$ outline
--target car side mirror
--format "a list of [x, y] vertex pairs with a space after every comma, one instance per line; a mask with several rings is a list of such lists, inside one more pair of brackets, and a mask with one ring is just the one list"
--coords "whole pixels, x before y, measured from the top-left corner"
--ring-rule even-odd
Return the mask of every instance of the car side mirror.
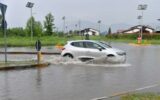
[[97, 50], [102, 51], [102, 48], [100, 47], [97, 48], [99, 49]]

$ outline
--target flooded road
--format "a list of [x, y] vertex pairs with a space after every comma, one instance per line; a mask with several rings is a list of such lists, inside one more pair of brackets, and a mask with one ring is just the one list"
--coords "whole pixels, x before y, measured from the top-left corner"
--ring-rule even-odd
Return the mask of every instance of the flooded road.
[[[75, 64], [55, 64], [57, 61], [58, 56], [50, 55], [44, 56], [43, 59], [52, 63], [49, 67], [38, 69], [15, 70], [11, 71], [0, 71], [0, 100], [90, 100], [94, 98], [113, 95], [113, 94], [125, 91], [132, 90], [146, 86], [152, 85], [160, 82], [160, 46], [145, 46], [141, 47], [133, 46], [126, 44], [117, 43], [113, 43], [112, 46], [126, 51], [127, 53], [127, 64], [121, 65], [107, 65], [103, 66], [97, 65], [84, 65], [73, 63]], [[23, 59], [28, 60], [36, 58], [36, 55], [8, 55], [9, 60], [13, 60]], [[160, 92], [160, 87], [155, 87], [150, 89], [146, 89], [140, 92]], [[53, 48], [45, 48], [44, 51], [52, 51]], [[0, 61], [4, 60], [3, 55], [0, 55]], [[11, 48], [10, 51], [15, 50], [15, 48]], [[19, 47], [17, 51], [20, 51]], [[27, 49], [22, 48], [25, 50]]]

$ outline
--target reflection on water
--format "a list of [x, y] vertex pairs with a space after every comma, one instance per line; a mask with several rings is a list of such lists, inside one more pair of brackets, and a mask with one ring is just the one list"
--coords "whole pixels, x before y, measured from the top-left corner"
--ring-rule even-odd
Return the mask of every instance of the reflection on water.
[[[160, 53], [160, 46], [136, 47], [125, 44], [116, 44], [112, 43], [112, 46], [119, 48], [127, 52], [127, 63], [131, 64], [108, 65], [110, 64], [85, 64], [81, 62], [74, 60], [63, 59], [64, 61], [56, 56], [51, 55], [47, 56], [43, 56], [44, 60], [53, 63], [49, 67], [41, 69], [34, 69], [7, 71], [0, 71], [0, 100], [90, 100], [97, 97], [101, 97], [111, 95], [118, 92], [129, 90], [133, 90], [137, 88], [146, 86], [158, 83], [160, 79], [159, 75], [160, 75], [159, 71], [160, 69], [159, 65]], [[21, 55], [22, 59], [29, 59], [34, 58], [35, 55]], [[152, 89], [147, 89], [144, 91], [149, 91], [160, 92], [160, 86]], [[16, 59], [20, 59], [20, 55], [17, 58], [17, 55], [9, 55], [9, 59], [13, 58]]]

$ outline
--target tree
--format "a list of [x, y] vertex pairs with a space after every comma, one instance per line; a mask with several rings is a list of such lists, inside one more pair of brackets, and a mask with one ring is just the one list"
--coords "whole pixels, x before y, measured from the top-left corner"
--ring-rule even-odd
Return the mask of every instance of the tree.
[[7, 29], [7, 32], [9, 36], [26, 36], [25, 31], [22, 27], [14, 27], [16, 28], [11, 28]]
[[108, 35], [111, 35], [112, 31], [111, 33], [111, 27], [109, 27], [108, 31]]
[[49, 35], [52, 35], [53, 31], [54, 27], [55, 29], [54, 24], [54, 16], [50, 13], [46, 15], [45, 18], [44, 25], [45, 33]]
[[42, 35], [43, 31], [43, 27], [41, 23], [42, 22], [36, 21], [35, 24], [35, 35], [39, 37]]
[[2, 15], [0, 15], [0, 27], [2, 23]]
[[[33, 35], [34, 36], [41, 36], [43, 32], [43, 30], [41, 22], [37, 21], [36, 22], [34, 17], [31, 17], [27, 22], [26, 26], [25, 30], [26, 28], [27, 36], [30, 36], [31, 31], [31, 27], [32, 25]], [[31, 26], [31, 22], [32, 20], [32, 24]]]
[[2, 15], [0, 15], [0, 36], [4, 35], [2, 33], [2, 25], [1, 27], [2, 23]]

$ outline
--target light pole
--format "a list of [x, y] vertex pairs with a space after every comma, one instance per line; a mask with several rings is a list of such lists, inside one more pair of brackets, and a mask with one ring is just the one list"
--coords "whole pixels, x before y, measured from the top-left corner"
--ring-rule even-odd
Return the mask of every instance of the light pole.
[[99, 27], [99, 33], [101, 33], [101, 20], [98, 21]]
[[79, 25], [75, 24], [75, 33], [77, 36], [77, 26]]
[[66, 33], [68, 36], [68, 26], [65, 26]]
[[[157, 30], [159, 34], [160, 31], [160, 26], [158, 24]], [[156, 20], [160, 21], [160, 19], [158, 19]]]
[[79, 25], [75, 24], [75, 30], [77, 30], [77, 26]]
[[141, 35], [140, 33], [141, 40], [143, 36], [143, 12], [145, 10], [147, 9], [147, 5], [145, 4], [141, 4], [139, 5], [138, 6], [138, 10], [142, 11], [141, 13], [142, 13], [140, 20], [141, 18]]
[[29, 1], [26, 5], [26, 7], [31, 9], [31, 41], [33, 37], [33, 19], [32, 21], [33, 18], [33, 14], [32, 16], [33, 12], [32, 14], [32, 9], [34, 5], [34, 3], [30, 2]]
[[[140, 14], [137, 18], [139, 21], [139, 25], [143, 25], [141, 23], [142, 16]], [[141, 36], [141, 32], [142, 28], [140, 28], [139, 35], [140, 38]]]
[[81, 33], [81, 20], [78, 21], [79, 31], [80, 36], [81, 34], [81, 38], [83, 41], [83, 35], [85, 34]]
[[66, 17], [64, 16], [62, 17], [63, 23], [63, 31], [65, 34], [65, 30], [66, 26], [65, 23]]

